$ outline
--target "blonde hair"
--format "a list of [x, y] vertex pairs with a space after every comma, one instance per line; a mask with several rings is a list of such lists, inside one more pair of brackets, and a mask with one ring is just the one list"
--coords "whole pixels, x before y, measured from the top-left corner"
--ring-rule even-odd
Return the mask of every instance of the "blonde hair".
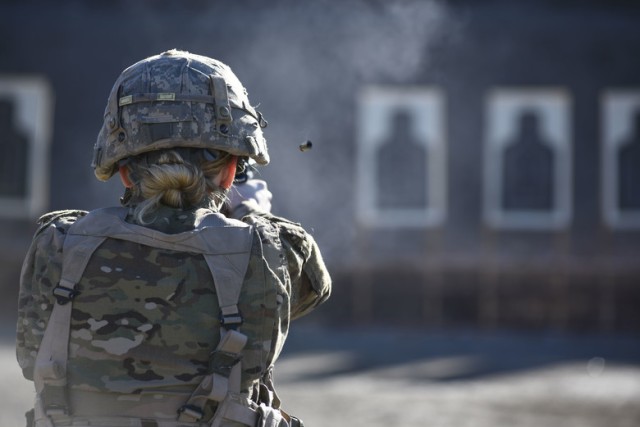
[[211, 156], [209, 161], [202, 150], [176, 149], [170, 149], [146, 154], [130, 160], [128, 164], [131, 180], [133, 184], [131, 191], [131, 200], [135, 206], [134, 217], [137, 222], [144, 225], [155, 220], [154, 214], [162, 206], [184, 209], [206, 204], [215, 210], [219, 210], [226, 197], [227, 190], [216, 185], [214, 181], [219, 172], [228, 164], [232, 156], [225, 152], [218, 152], [215, 158]]

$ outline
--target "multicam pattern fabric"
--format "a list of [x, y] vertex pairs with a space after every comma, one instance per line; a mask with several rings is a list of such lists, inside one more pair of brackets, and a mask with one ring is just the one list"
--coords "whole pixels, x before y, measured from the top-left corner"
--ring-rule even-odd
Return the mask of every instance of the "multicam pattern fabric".
[[[149, 247], [128, 241], [109, 238], [96, 250], [78, 286], [79, 293], [73, 303], [68, 369], [68, 379], [71, 395], [79, 393], [84, 397], [109, 393], [122, 401], [145, 400], [144, 396], [153, 396], [151, 404], [158, 406], [158, 397], [188, 395], [209, 370], [209, 355], [220, 339], [219, 308], [211, 273], [202, 255]], [[254, 225], [255, 234], [250, 261], [240, 297], [239, 307], [244, 319], [241, 331], [249, 337], [249, 345], [243, 352], [242, 388], [249, 396], [254, 385], [276, 359], [286, 338], [290, 319], [306, 314], [329, 296], [331, 283], [318, 249], [312, 238], [299, 225], [268, 215], [247, 215], [243, 220]], [[33, 379], [34, 361], [54, 302], [52, 291], [60, 279], [65, 235], [73, 223], [86, 213], [79, 211], [64, 211], [45, 216], [28, 253], [22, 271], [17, 332], [17, 358], [26, 378]], [[211, 210], [180, 211], [166, 208], [149, 227], [163, 233], [175, 234], [193, 229]], [[101, 408], [90, 408], [94, 414]]]

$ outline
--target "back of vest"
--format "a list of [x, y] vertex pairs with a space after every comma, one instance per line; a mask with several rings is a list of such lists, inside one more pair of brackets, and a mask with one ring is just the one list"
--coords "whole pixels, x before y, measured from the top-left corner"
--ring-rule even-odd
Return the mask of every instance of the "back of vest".
[[220, 310], [212, 273], [203, 254], [223, 256], [237, 252], [232, 236], [248, 237], [250, 254], [238, 305], [244, 321], [239, 330], [249, 338], [243, 354], [242, 390], [247, 392], [272, 363], [274, 342], [279, 340], [279, 318], [287, 288], [265, 262], [261, 242], [255, 230], [245, 225], [216, 215], [203, 221], [199, 228], [191, 232], [169, 235], [123, 222], [120, 210], [93, 211], [71, 228], [70, 234], [107, 236], [106, 240], [92, 255], [77, 287], [79, 293], [73, 302], [68, 366], [67, 374], [71, 404], [75, 415], [112, 415], [115, 409], [121, 414], [137, 415], [144, 406], [144, 413], [154, 412], [157, 416], [175, 417], [175, 411], [206, 374], [210, 373], [209, 358], [220, 339]]

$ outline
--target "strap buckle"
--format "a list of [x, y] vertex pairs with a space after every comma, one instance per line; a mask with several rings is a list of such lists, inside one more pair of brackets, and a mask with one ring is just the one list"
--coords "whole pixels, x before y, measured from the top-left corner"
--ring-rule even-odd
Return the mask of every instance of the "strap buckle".
[[219, 318], [220, 325], [228, 329], [234, 329], [243, 324], [243, 318], [237, 306], [235, 305], [231, 305], [233, 306], [221, 307]]
[[204, 413], [201, 409], [194, 405], [187, 404], [179, 408], [177, 412], [180, 418], [188, 420], [187, 422], [196, 422], [200, 421], [203, 417]]
[[53, 290], [52, 292], [57, 301], [59, 305], [64, 305], [75, 298], [79, 293], [77, 290], [58, 284]]
[[45, 412], [47, 416], [55, 417], [58, 416], [64, 416], [68, 415], [68, 412], [66, 407], [59, 405], [55, 404], [52, 404], [45, 406]]

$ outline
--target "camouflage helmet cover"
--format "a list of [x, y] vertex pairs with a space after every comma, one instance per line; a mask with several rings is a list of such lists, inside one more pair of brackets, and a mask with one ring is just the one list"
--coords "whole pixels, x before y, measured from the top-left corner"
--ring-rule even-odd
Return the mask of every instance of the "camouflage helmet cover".
[[250, 105], [246, 90], [228, 66], [214, 59], [177, 50], [171, 50], [135, 63], [123, 71], [112, 88], [104, 114], [104, 121], [94, 148], [93, 168], [97, 178], [104, 181], [109, 179], [116, 171], [120, 160], [150, 151], [178, 147], [204, 148], [225, 151], [234, 155], [250, 157], [263, 166], [270, 161], [262, 129], [267, 124], [263, 117]]

